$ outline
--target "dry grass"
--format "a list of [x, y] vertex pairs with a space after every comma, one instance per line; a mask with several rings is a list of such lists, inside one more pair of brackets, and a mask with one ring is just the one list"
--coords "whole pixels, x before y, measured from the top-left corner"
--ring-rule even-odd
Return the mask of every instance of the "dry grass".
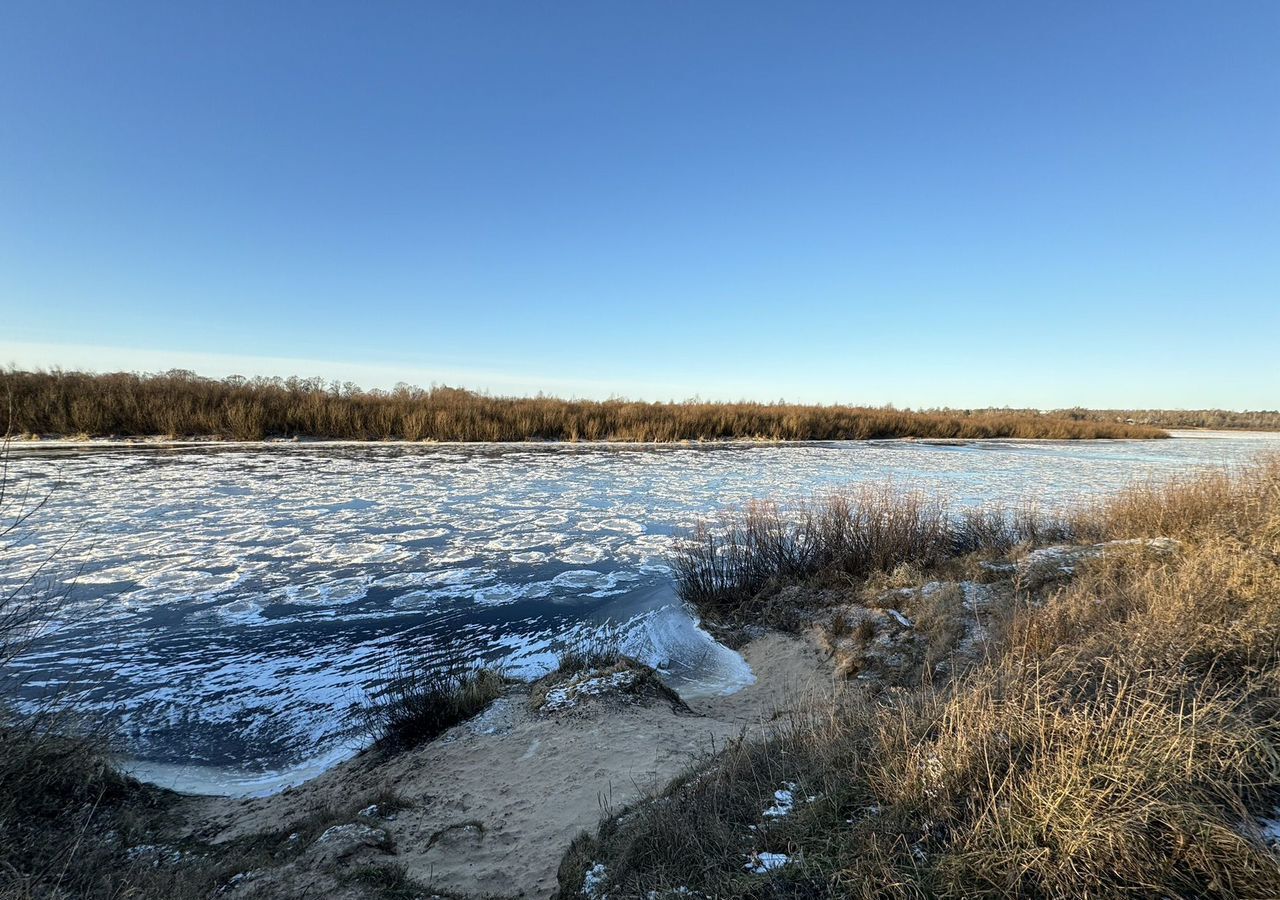
[[[1262, 839], [1255, 816], [1269, 815], [1280, 798], [1280, 459], [1232, 474], [1214, 474], [1182, 485], [1141, 487], [1081, 516], [1077, 527], [1112, 538], [1174, 537], [1184, 542], [1176, 555], [1112, 552], [1083, 567], [1071, 583], [1043, 595], [1018, 597], [1001, 644], [987, 661], [944, 687], [922, 686], [870, 695], [852, 689], [831, 706], [812, 709], [765, 743], [734, 745], [690, 776], [576, 842], [561, 867], [561, 897], [579, 897], [587, 869], [602, 862], [610, 895], [668, 897], [681, 887], [709, 897], [1195, 897], [1274, 898], [1280, 895], [1280, 858]], [[790, 781], [806, 799], [787, 817], [765, 818], [772, 792]], [[753, 852], [783, 852], [790, 862], [766, 875], [744, 869]]]
[[757, 502], [723, 516], [718, 522], [701, 523], [677, 548], [673, 562], [679, 594], [712, 622], [764, 621], [779, 585], [814, 577], [858, 579], [903, 568], [929, 568], [947, 560], [975, 553], [1004, 554], [1016, 548], [1066, 540], [1080, 528], [1079, 524], [1038, 514], [1032, 506], [1011, 512], [1000, 507], [948, 511], [943, 504], [919, 491], [899, 491], [891, 484], [869, 484], [837, 492], [810, 501], [784, 507], [772, 502]]
[[444, 670], [401, 663], [394, 670], [379, 693], [367, 701], [360, 714], [366, 729], [372, 737], [374, 750], [389, 752], [406, 750], [436, 738], [450, 728], [475, 716], [501, 695], [506, 683], [501, 673], [485, 668], [461, 668]]
[[1156, 438], [1168, 436], [1158, 428], [1114, 422], [1082, 421], [1030, 411], [980, 410], [902, 411], [890, 408], [746, 403], [650, 403], [616, 400], [599, 402], [545, 398], [497, 398], [445, 387], [426, 390], [402, 385], [394, 391], [362, 391], [352, 384], [326, 384], [318, 379], [208, 379], [179, 371], [156, 375], [0, 371], [0, 396], [10, 398], [17, 433], [106, 436], [217, 436], [249, 441], [275, 436], [456, 441], [581, 440], [658, 441], [745, 439], [820, 440], [914, 437], [944, 439], [999, 438]]

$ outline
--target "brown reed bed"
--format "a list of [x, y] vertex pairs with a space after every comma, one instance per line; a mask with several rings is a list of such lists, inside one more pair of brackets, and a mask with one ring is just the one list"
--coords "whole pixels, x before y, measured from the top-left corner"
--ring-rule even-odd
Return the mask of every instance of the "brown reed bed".
[[748, 403], [600, 401], [493, 397], [445, 386], [426, 390], [404, 386], [388, 392], [311, 379], [207, 379], [186, 371], [154, 374], [0, 371], [0, 398], [11, 409], [11, 425], [16, 434], [79, 436], [194, 436], [244, 440], [294, 436], [359, 440], [512, 441], [526, 440], [663, 442], [741, 439], [791, 441], [904, 438], [951, 439], [1011, 438], [1034, 439], [1166, 438], [1161, 428], [1110, 421], [1082, 421], [1033, 411], [963, 410], [912, 411], [889, 408]]

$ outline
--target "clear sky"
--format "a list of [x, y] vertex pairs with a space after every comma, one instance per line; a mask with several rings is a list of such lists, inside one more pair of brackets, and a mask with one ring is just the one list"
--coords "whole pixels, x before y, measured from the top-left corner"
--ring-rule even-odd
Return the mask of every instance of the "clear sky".
[[195, 369], [207, 374], [293, 374], [349, 378], [367, 386], [443, 382], [498, 392], [911, 404], [1280, 408], [1280, 2], [610, 2], [80, 2], [8, 0], [0, 6], [0, 363], [116, 370]]

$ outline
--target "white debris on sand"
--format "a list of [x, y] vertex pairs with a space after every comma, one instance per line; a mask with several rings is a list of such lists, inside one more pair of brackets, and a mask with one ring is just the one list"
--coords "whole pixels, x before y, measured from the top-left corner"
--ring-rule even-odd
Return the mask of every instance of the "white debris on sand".
[[607, 675], [596, 675], [591, 672], [586, 673], [588, 677], [548, 690], [543, 706], [544, 710], [553, 711], [571, 708], [577, 705], [580, 699], [588, 697], [595, 697], [618, 692], [634, 685], [640, 674], [633, 670], [623, 670]]
[[606, 866], [602, 863], [597, 862], [586, 872], [581, 893], [590, 900], [608, 900], [608, 896], [603, 889], [608, 877]]
[[790, 857], [783, 853], [760, 852], [751, 854], [750, 860], [744, 867], [753, 874], [764, 874], [787, 865], [790, 861]]
[[509, 697], [500, 697], [491, 703], [485, 710], [465, 723], [464, 728], [468, 734], [487, 736], [505, 735], [513, 729], [515, 722], [516, 703]]

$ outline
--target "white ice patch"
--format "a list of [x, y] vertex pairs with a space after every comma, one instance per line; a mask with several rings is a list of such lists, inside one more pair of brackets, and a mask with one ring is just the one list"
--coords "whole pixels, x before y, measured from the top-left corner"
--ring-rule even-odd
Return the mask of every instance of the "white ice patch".
[[305, 585], [290, 585], [279, 590], [272, 599], [295, 604], [316, 605], [332, 605], [353, 603], [366, 597], [371, 579], [367, 576], [354, 576]]
[[554, 554], [555, 558], [567, 563], [579, 565], [590, 564], [598, 562], [605, 557], [606, 553], [605, 549], [598, 545], [586, 543], [577, 543], [561, 549]]
[[618, 580], [616, 575], [588, 569], [566, 571], [558, 574], [551, 579], [553, 585], [560, 588], [577, 591], [594, 591], [609, 590], [616, 586]]
[[548, 558], [548, 554], [542, 551], [526, 551], [510, 554], [509, 558], [512, 562], [524, 564], [535, 564], [543, 562]]
[[513, 602], [521, 598], [525, 592], [525, 588], [519, 585], [506, 583], [484, 588], [475, 592], [472, 597], [477, 604], [486, 605], [501, 605]]

